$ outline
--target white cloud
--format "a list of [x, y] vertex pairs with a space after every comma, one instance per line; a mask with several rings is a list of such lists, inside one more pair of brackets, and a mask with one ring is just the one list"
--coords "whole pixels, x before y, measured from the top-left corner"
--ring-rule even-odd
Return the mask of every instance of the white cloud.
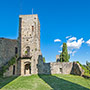
[[77, 51], [73, 51], [72, 54], [73, 57], [74, 55], [76, 52]]
[[64, 46], [62, 45], [59, 47], [62, 48]]
[[[67, 41], [66, 43], [67, 43], [68, 50], [68, 54], [71, 54], [73, 57], [79, 48], [80, 50], [80, 48], [84, 42], [84, 39], [82, 38], [78, 39], [75, 37], [68, 36], [66, 37]], [[86, 43], [90, 45], [90, 38]], [[62, 48], [64, 46], [62, 45], [59, 47]], [[63, 51], [58, 51], [60, 53]], [[58, 41], [57, 38], [56, 41]], [[70, 37], [71, 37], [71, 38], [70, 39]], [[54, 42], [55, 42], [55, 41], [54, 40]]]
[[73, 57], [74, 55], [77, 51], [76, 50], [80, 49], [80, 48], [84, 42], [83, 38], [81, 38], [77, 40], [77, 38], [76, 37], [72, 37], [67, 40], [68, 53], [72, 55]]
[[74, 55], [76, 52], [77, 51], [69, 50], [68, 48], [68, 54], [71, 54], [73, 57]]
[[62, 51], [57, 51], [60, 53], [62, 53]]
[[54, 42], [61, 42], [61, 40], [59, 39], [55, 39]]
[[68, 50], [68, 54], [72, 54], [72, 50]]
[[69, 42], [70, 42], [74, 40], [78, 40], [77, 39], [76, 37], [72, 37], [66, 41]]
[[90, 38], [88, 41], [85, 42], [90, 46]]
[[72, 39], [71, 37], [68, 41], [67, 39], [67, 47], [71, 49], [80, 49], [80, 48], [82, 44], [83, 42], [84, 44], [84, 42], [83, 38], [79, 39], [76, 41], [76, 38], [74, 36]]
[[71, 36], [72, 35], [68, 36], [67, 35], [66, 39], [70, 38]]

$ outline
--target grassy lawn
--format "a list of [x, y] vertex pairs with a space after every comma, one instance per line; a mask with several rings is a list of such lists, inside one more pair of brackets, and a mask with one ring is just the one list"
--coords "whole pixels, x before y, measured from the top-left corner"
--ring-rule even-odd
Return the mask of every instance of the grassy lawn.
[[12, 77], [4, 78], [0, 78], [0, 85], [1, 89], [0, 90], [90, 90], [90, 79], [86, 79], [82, 77], [78, 76], [70, 75], [65, 75], [62, 74], [58, 75], [38, 75], [26, 76]]
[[90, 74], [86, 73], [83, 75], [90, 76]]

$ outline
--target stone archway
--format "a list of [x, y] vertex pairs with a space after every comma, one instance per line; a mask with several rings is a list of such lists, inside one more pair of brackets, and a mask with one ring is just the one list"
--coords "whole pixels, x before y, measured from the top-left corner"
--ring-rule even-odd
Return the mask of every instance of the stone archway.
[[24, 75], [30, 75], [31, 73], [31, 63], [27, 63], [23, 66], [25, 67], [24, 70]]

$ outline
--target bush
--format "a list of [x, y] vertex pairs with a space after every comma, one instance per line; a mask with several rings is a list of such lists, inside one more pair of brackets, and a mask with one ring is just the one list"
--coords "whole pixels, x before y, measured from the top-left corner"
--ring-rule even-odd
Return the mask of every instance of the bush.
[[9, 66], [13, 65], [16, 61], [16, 57], [13, 57], [8, 63]]
[[16, 58], [18, 57], [14, 56], [16, 57], [12, 57], [10, 61], [9, 59], [9, 61], [6, 65], [2, 66], [2, 71], [1, 69], [0, 73], [2, 76], [4, 72], [5, 73], [7, 69], [10, 69], [8, 68], [16, 62]]
[[2, 67], [2, 71], [3, 73], [7, 71], [6, 70], [10, 67], [7, 65], [6, 65]]
[[80, 63], [79, 61], [76, 61], [81, 67], [84, 71], [84, 74], [87, 75], [89, 74], [89, 70], [81, 64]]

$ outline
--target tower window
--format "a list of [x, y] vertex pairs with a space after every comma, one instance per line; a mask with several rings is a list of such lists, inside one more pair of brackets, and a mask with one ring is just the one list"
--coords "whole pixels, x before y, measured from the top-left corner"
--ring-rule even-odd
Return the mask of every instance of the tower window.
[[32, 26], [32, 32], [34, 30], [34, 26]]
[[26, 48], [27, 53], [26, 54], [28, 58], [30, 55], [30, 47], [28, 45]]
[[18, 52], [18, 48], [16, 46], [15, 48], [15, 54], [19, 53]]
[[36, 17], [33, 18], [36, 19]]
[[15, 65], [13, 65], [13, 75], [15, 75]]

